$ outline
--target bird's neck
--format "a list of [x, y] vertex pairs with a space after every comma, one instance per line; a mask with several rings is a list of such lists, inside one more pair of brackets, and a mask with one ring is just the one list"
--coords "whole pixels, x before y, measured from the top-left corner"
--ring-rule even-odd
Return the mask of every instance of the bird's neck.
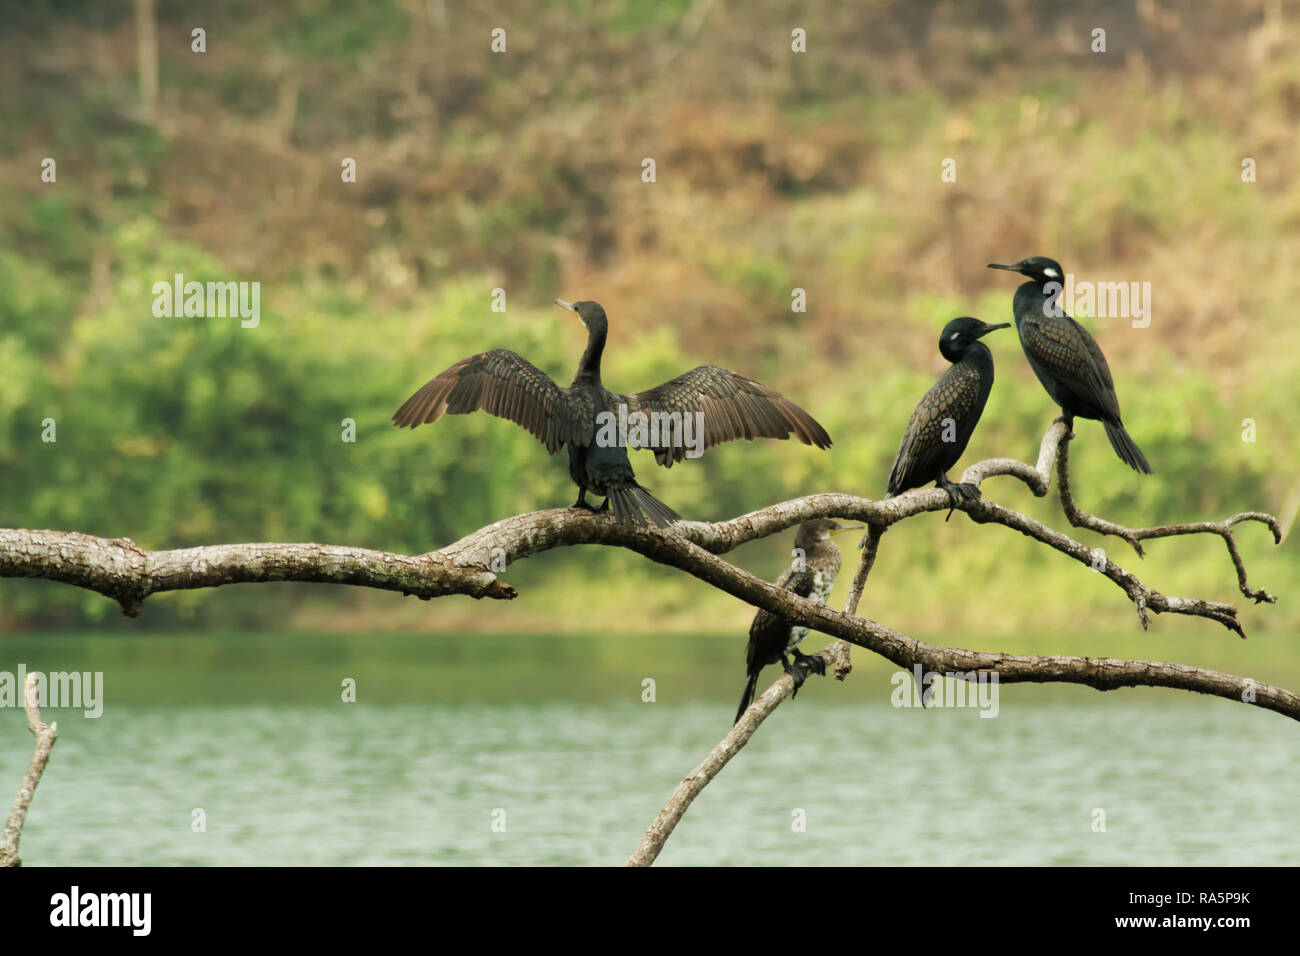
[[1059, 300], [1063, 291], [1062, 283], [1058, 281], [1044, 282], [1035, 280], [1024, 284], [1017, 290], [1017, 298], [1021, 298], [1020, 293], [1025, 292], [1025, 298], [1030, 299], [1040, 308], [1044, 307], [1049, 303], [1053, 304], [1059, 308]]
[[954, 365], [961, 363], [972, 365], [980, 370], [991, 369], [993, 361], [991, 352], [983, 342], [977, 340], [967, 347], [961, 355], [950, 358]]
[[1017, 287], [1013, 298], [1012, 309], [1015, 325], [1018, 330], [1026, 319], [1033, 317], [1043, 317], [1049, 311], [1047, 307], [1052, 301], [1043, 284], [1036, 281], [1028, 281]]
[[806, 550], [806, 561], [812, 566], [821, 567], [825, 570], [829, 570], [834, 574], [838, 572], [841, 556], [838, 548], [828, 539], [820, 539]]
[[601, 360], [606, 341], [606, 332], [597, 332], [589, 335], [588, 343], [578, 366], [574, 381], [583, 383], [600, 384], [601, 380]]

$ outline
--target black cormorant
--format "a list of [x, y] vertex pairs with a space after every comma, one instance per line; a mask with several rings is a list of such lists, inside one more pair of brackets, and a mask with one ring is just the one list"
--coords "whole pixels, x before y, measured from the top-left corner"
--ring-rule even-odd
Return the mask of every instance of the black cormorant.
[[[759, 674], [763, 667], [779, 661], [794, 680], [795, 694], [810, 672], [825, 674], [825, 660], [819, 655], [805, 655], [797, 648], [808, 632], [808, 627], [760, 609], [753, 618], [746, 653], [747, 681], [736, 716], [737, 723], [753, 701]], [[838, 548], [828, 540], [834, 534], [862, 526], [844, 526], [831, 519], [818, 519], [801, 523], [795, 537], [796, 558], [775, 583], [780, 587], [821, 604], [826, 603], [841, 565], [841, 556]]]
[[993, 383], [994, 373], [992, 354], [979, 339], [993, 330], [1009, 327], [1009, 323], [989, 324], [972, 317], [958, 317], [947, 323], [940, 336], [939, 349], [944, 358], [953, 363], [924, 396], [910, 417], [889, 477], [888, 491], [890, 497], [933, 481], [947, 492], [954, 509], [961, 499], [974, 499], [980, 496], [979, 488], [970, 483], [952, 483], [946, 473], [961, 457], [980, 418]]
[[1122, 424], [1119, 404], [1107, 361], [1092, 335], [1081, 325], [1065, 313], [1059, 301], [1065, 274], [1058, 262], [1044, 257], [1032, 257], [1011, 265], [989, 264], [989, 268], [1018, 272], [1032, 280], [1019, 286], [1014, 294], [1013, 313], [1020, 340], [1031, 367], [1050, 396], [1062, 408], [1062, 418], [1071, 433], [1075, 416], [1102, 421], [1113, 449], [1120, 459], [1140, 473], [1153, 473], [1149, 463]]
[[[617, 521], [630, 526], [646, 526], [646, 518], [661, 528], [681, 518], [636, 482], [626, 448], [649, 448], [665, 468], [685, 458], [692, 447], [698, 452], [733, 439], [786, 438], [793, 434], [804, 443], [827, 449], [832, 443], [825, 429], [805, 411], [774, 390], [726, 369], [703, 365], [655, 388], [628, 396], [608, 391], [601, 382], [600, 366], [608, 329], [606, 314], [596, 301], [569, 303], [556, 298], [555, 303], [575, 313], [588, 330], [588, 342], [570, 387], [561, 388], [545, 373], [511, 350], [497, 349], [461, 360], [420, 388], [392, 417], [398, 427], [432, 423], [445, 413], [460, 414], [481, 410], [523, 426], [553, 453], [568, 445], [570, 475], [580, 491], [573, 507], [595, 510], [586, 500], [587, 491], [606, 497], [600, 511], [612, 508]], [[638, 438], [637, 421], [658, 421]]]

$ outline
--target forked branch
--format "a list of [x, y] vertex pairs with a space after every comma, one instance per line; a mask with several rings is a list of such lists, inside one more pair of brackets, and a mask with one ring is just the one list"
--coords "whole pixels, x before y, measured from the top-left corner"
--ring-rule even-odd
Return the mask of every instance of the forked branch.
[[1059, 494], [1064, 511], [1073, 526], [1086, 528], [1103, 534], [1121, 537], [1133, 547], [1139, 557], [1145, 557], [1142, 540], [1182, 535], [1207, 533], [1222, 536], [1237, 573], [1239, 588], [1242, 594], [1258, 603], [1276, 603], [1276, 597], [1263, 589], [1254, 589], [1249, 586], [1243, 561], [1236, 544], [1233, 528], [1236, 524], [1247, 521], [1256, 521], [1266, 524], [1272, 532], [1275, 544], [1280, 544], [1282, 537], [1281, 525], [1276, 517], [1262, 512], [1246, 512], [1237, 514], [1218, 522], [1198, 522], [1134, 529], [1088, 514], [1079, 509], [1074, 501], [1068, 473], [1068, 438], [1062, 440], [1058, 461]]
[[[1164, 662], [1048, 656], [993, 655], [913, 643], [911, 656], [894, 646], [889, 653], [873, 648], [905, 669], [919, 663], [926, 670], [975, 678], [981, 671], [997, 673], [1000, 682], [1066, 680], [1105, 690], [1141, 684], [1180, 688], [1258, 704], [1300, 720], [1300, 697], [1285, 690], [1220, 672]], [[1268, 524], [1278, 544], [1281, 539], [1280, 524], [1271, 515], [1244, 512], [1217, 523], [1203, 523], [1134, 530], [1084, 514], [1075, 507], [1068, 485], [1068, 433], [1063, 423], [1056, 423], [1042, 439], [1038, 461], [1034, 466], [1009, 459], [992, 459], [968, 467], [961, 480], [978, 484], [995, 474], [1021, 478], [1039, 498], [1048, 494], [1053, 464], [1059, 468], [1061, 502], [1073, 525], [1124, 537], [1142, 554], [1140, 539], [1192, 533], [1216, 533], [1226, 538], [1243, 594], [1272, 603], [1277, 600], [1266, 592], [1251, 592], [1230, 528], [1241, 521], [1256, 520]], [[650, 866], [690, 804], [755, 733], [759, 726], [794, 690], [793, 678], [784, 673], [755, 702], [701, 764], [679, 784], [644, 835], [628, 866]], [[998, 522], [1026, 534], [1100, 570], [1124, 589], [1137, 608], [1144, 629], [1149, 623], [1146, 612], [1154, 598], [1160, 610], [1210, 617], [1244, 637], [1234, 606], [1158, 595], [1125, 570], [1108, 561], [1102, 566], [1098, 553], [1018, 513], [981, 499], [966, 506], [975, 522]], [[846, 601], [845, 614], [853, 618], [879, 550], [881, 537], [892, 522], [880, 523], [867, 518], [869, 528], [861, 544], [862, 555]], [[841, 681], [851, 669], [850, 638], [843, 638], [820, 652]], [[935, 498], [934, 488], [893, 499], [925, 494]]]
[[[1300, 720], [1300, 698], [1288, 691], [1235, 676], [1183, 665], [1150, 661], [1000, 654], [929, 645], [855, 613], [884, 532], [896, 522], [923, 513], [949, 510], [949, 496], [939, 488], [925, 488], [880, 501], [844, 494], [818, 494], [783, 502], [723, 522], [683, 522], [667, 532], [619, 525], [608, 515], [570, 509], [555, 509], [514, 516], [483, 528], [436, 552], [409, 555], [329, 545], [272, 543], [221, 545], [162, 551], [143, 551], [127, 538], [110, 540], [72, 532], [0, 529], [0, 577], [44, 578], [87, 588], [116, 600], [127, 615], [139, 615], [148, 596], [169, 591], [271, 581], [327, 582], [392, 590], [426, 599], [452, 594], [511, 600], [518, 592], [498, 578], [498, 568], [556, 547], [590, 544], [622, 547], [684, 571], [741, 600], [841, 640], [823, 653], [841, 680], [851, 668], [847, 644], [862, 646], [905, 668], [920, 663], [929, 670], [946, 673], [997, 672], [1000, 682], [1072, 682], [1103, 690], [1136, 685], [1174, 687], [1252, 703]], [[868, 525], [862, 557], [843, 613], [813, 603], [759, 579], [717, 557], [742, 544], [822, 516], [851, 519]], [[1279, 542], [1282, 530], [1274, 516], [1255, 512], [1241, 513], [1220, 521], [1131, 529], [1082, 513], [1074, 504], [1068, 482], [1067, 431], [1057, 422], [1043, 437], [1035, 465], [999, 457], [967, 467], [961, 481], [977, 484], [997, 475], [1018, 478], [1040, 497], [1049, 493], [1053, 468], [1059, 473], [1062, 503], [1072, 524], [1126, 539], [1141, 554], [1141, 540], [1207, 532], [1225, 539], [1242, 593], [1258, 602], [1276, 601], [1266, 590], [1250, 588], [1234, 536], [1235, 525], [1249, 520], [1265, 523]], [[1152, 612], [1206, 617], [1245, 637], [1236, 606], [1221, 602], [1164, 595], [1109, 558], [1060, 532], [985, 497], [959, 506], [976, 522], [998, 524], [1028, 536], [1094, 569], [1125, 592], [1146, 628]], [[650, 862], [691, 800], [792, 690], [792, 680], [783, 674], [677, 791], [633, 861]]]

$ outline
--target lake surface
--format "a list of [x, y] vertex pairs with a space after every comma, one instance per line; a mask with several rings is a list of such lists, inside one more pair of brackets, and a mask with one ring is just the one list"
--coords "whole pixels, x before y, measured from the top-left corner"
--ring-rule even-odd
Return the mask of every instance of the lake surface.
[[[622, 864], [674, 786], [726, 732], [742, 685], [741, 643], [701, 637], [597, 652], [611, 641], [523, 638], [228, 637], [8, 638], [0, 641], [0, 669], [86, 667], [103, 670], [106, 702], [98, 720], [61, 708], [44, 715], [60, 722], [60, 736], [21, 841], [25, 865], [138, 864], [479, 865]], [[995, 720], [974, 709], [909, 709], [890, 706], [889, 672], [864, 662], [843, 686], [813, 678], [796, 701], [783, 705], [689, 810], [660, 857], [661, 864], [1155, 864], [1264, 865], [1297, 863], [1300, 725], [1275, 714], [1217, 699], [1145, 689], [1099, 693], [1083, 689], [1003, 686]], [[7, 808], [32, 751], [20, 710], [0, 709], [0, 798]], [[343, 677], [357, 680], [357, 702], [340, 700]], [[642, 701], [645, 676], [655, 679], [655, 702]], [[195, 809], [203, 810], [205, 831], [192, 829]]]

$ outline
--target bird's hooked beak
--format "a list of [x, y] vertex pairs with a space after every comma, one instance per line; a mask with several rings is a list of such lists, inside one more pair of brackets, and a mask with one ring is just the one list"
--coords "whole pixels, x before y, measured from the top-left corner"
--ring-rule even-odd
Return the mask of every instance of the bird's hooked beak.
[[1007, 264], [989, 263], [987, 267], [991, 269], [996, 269], [1015, 272], [1023, 272], [1022, 267], [1023, 263]]
[[982, 337], [995, 330], [1006, 328], [1010, 327], [1010, 323], [1004, 323], [993, 324], [983, 323], [983, 326], [976, 336], [976, 338]]
[[829, 535], [832, 536], [843, 532], [855, 530], [865, 530], [866, 526], [858, 524], [860, 525], [841, 525], [834, 528], [829, 531]]
[[574, 304], [559, 298], [555, 298], [553, 303], [574, 313], [586, 327], [586, 321], [578, 310]]

